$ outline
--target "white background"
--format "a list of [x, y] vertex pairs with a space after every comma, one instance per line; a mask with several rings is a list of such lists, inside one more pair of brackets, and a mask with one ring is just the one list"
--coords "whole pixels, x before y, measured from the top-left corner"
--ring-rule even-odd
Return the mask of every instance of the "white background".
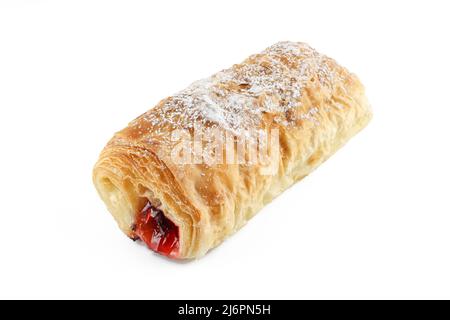
[[[0, 0], [0, 131], [1, 137], [0, 178], [0, 298], [157, 298], [161, 299], [234, 298], [450, 298], [450, 210], [449, 199], [450, 77], [449, 12], [448, 1], [191, 1], [91, 1]], [[320, 168], [269, 205], [243, 229], [201, 260], [185, 263], [171, 262], [152, 253], [143, 246], [132, 242], [120, 232], [97, 195], [91, 181], [91, 171], [100, 151], [111, 135], [166, 96], [184, 88], [193, 81], [230, 66], [280, 40], [305, 41], [357, 73], [365, 85], [374, 110], [374, 118], [370, 125]]]

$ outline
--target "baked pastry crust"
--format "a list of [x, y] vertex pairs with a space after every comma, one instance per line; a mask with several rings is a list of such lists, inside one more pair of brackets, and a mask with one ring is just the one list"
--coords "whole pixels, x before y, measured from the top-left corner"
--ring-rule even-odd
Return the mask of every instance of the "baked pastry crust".
[[[114, 135], [101, 154], [93, 173], [94, 184], [122, 231], [130, 237], [136, 238], [135, 228], [137, 215], [148, 202], [157, 207], [179, 228], [179, 250], [170, 257], [183, 259], [200, 257], [239, 229], [263, 207], [286, 189], [310, 173], [367, 124], [371, 117], [371, 110], [364, 93], [364, 89], [357, 77], [331, 59], [319, 53], [306, 44], [293, 42], [280, 42], [234, 66], [205, 79], [194, 83], [186, 89], [164, 100]], [[173, 159], [173, 150], [177, 148], [179, 141], [173, 141], [173, 131], [182, 130], [195, 142], [195, 125], [217, 130], [225, 135], [231, 133], [235, 138], [244, 136], [251, 141], [257, 133], [267, 135], [274, 129], [278, 131], [277, 148], [269, 144], [270, 160], [265, 163], [221, 163], [213, 164], [202, 162], [179, 163]], [[208, 144], [210, 138], [200, 137], [201, 143]], [[250, 151], [245, 151], [246, 160]]]

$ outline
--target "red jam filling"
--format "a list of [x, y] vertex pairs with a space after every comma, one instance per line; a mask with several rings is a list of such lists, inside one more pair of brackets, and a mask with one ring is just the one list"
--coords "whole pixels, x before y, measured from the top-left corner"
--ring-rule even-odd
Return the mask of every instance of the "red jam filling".
[[148, 202], [142, 211], [137, 216], [135, 234], [152, 250], [168, 257], [176, 257], [179, 250], [179, 229], [172, 221], [165, 217], [162, 211], [154, 207]]

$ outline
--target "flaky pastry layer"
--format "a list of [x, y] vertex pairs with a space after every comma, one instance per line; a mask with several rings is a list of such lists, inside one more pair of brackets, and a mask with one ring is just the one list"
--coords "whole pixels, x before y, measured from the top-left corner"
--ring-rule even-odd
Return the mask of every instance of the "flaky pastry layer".
[[[263, 207], [286, 189], [306, 176], [329, 157], [367, 124], [371, 117], [371, 110], [364, 93], [364, 88], [356, 76], [304, 43], [280, 42], [234, 66], [193, 84], [186, 89], [164, 100], [114, 135], [101, 154], [94, 170], [94, 183], [101, 197], [125, 234], [135, 239], [136, 217], [148, 202], [160, 209], [179, 229], [179, 250], [173, 257], [183, 259], [201, 257], [239, 229]], [[251, 144], [256, 142], [259, 135], [269, 136], [272, 131], [277, 130], [277, 148], [268, 144], [269, 161], [264, 163], [212, 163], [198, 162], [180, 163], [173, 158], [173, 152], [180, 142], [173, 138], [173, 132], [180, 130], [195, 142], [196, 125], [238, 138], [244, 137]], [[211, 142], [208, 137], [200, 137], [204, 146]], [[248, 149], [244, 155], [245, 160], [250, 156]]]

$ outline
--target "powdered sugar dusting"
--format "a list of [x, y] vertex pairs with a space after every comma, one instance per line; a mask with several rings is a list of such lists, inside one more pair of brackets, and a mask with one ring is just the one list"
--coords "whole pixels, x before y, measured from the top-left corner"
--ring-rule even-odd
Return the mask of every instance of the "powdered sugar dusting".
[[[152, 130], [157, 131], [161, 128], [184, 129], [193, 128], [197, 123], [220, 127], [233, 133], [238, 136], [250, 130], [256, 132], [260, 126], [264, 114], [273, 114], [275, 121], [279, 120], [281, 125], [288, 125], [292, 119], [288, 119], [283, 115], [291, 109], [300, 107], [302, 94], [309, 81], [318, 80], [321, 87], [326, 88], [332, 86], [335, 74], [327, 64], [328, 58], [320, 54], [306, 44], [294, 42], [279, 42], [258, 54], [251, 56], [241, 64], [235, 65], [208, 78], [193, 83], [187, 88], [164, 100], [155, 108], [146, 113], [142, 118], [151, 124]], [[315, 119], [313, 115], [319, 111], [310, 111], [306, 114], [297, 117], [302, 120]]]

